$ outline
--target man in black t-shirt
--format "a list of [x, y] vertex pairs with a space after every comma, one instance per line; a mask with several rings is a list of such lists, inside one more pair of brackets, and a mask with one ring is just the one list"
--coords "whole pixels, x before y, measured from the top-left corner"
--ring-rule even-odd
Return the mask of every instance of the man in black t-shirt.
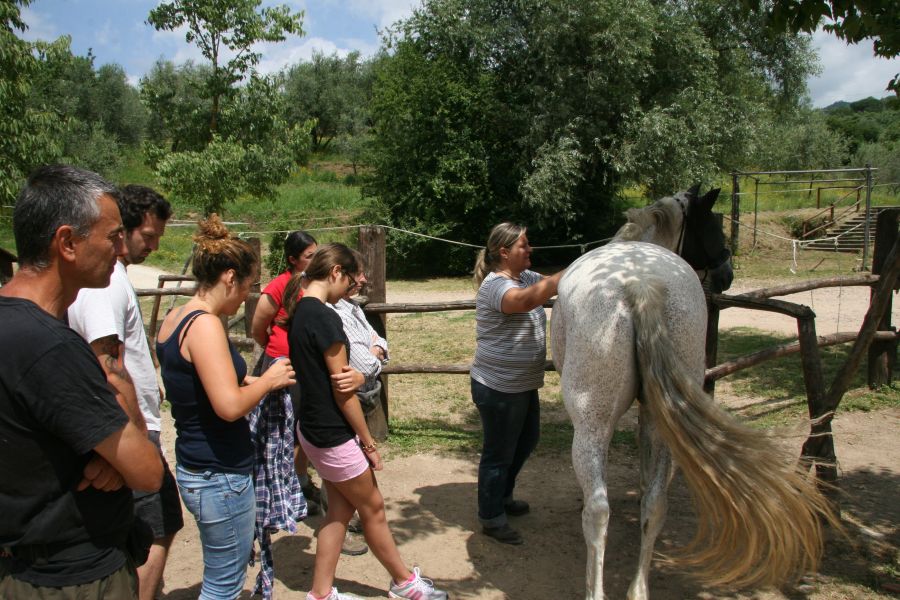
[[154, 490], [161, 484], [162, 468], [157, 450], [118, 404], [92, 351], [85, 341], [65, 325], [62, 317], [82, 287], [106, 287], [122, 244], [122, 225], [116, 202], [116, 189], [94, 173], [64, 166], [39, 168], [30, 178], [17, 199], [13, 220], [20, 269], [0, 291], [0, 453], [0, 598], [137, 598], [134, 564], [126, 549], [133, 513], [131, 489]]

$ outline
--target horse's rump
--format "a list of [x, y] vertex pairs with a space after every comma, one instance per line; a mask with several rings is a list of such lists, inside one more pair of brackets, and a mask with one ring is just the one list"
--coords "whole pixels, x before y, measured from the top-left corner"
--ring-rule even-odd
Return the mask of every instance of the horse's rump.
[[584, 256], [571, 266], [560, 283], [560, 299], [554, 309], [552, 328], [554, 359], [562, 372], [563, 393], [578, 434], [593, 431], [609, 433], [638, 393], [652, 420], [683, 473], [695, 501], [699, 528], [693, 541], [673, 559], [710, 585], [766, 585], [780, 583], [814, 568], [823, 548], [820, 515], [833, 520], [825, 500], [795, 465], [764, 433], [748, 428], [717, 406], [703, 391], [706, 309], [701, 284], [689, 266], [668, 250], [650, 244], [626, 242], [607, 245]]

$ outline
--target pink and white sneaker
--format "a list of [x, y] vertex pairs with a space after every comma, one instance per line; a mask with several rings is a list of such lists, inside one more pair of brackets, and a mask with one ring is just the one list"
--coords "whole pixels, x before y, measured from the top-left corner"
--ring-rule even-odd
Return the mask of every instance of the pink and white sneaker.
[[391, 582], [389, 593], [389, 598], [402, 598], [410, 600], [447, 600], [449, 597], [447, 593], [443, 591], [435, 589], [433, 581], [421, 576], [419, 567], [414, 567], [412, 577], [406, 582], [399, 585]]

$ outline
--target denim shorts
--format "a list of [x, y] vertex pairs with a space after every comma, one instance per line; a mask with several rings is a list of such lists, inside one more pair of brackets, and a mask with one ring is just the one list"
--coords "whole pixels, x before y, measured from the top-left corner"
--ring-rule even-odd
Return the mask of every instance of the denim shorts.
[[209, 471], [197, 472], [185, 468], [179, 464], [176, 468], [176, 478], [180, 494], [186, 508], [193, 514], [198, 526], [202, 546], [204, 567], [202, 584], [199, 599], [204, 600], [236, 598], [243, 589], [248, 563], [252, 555], [255, 523], [255, 496], [252, 475]]

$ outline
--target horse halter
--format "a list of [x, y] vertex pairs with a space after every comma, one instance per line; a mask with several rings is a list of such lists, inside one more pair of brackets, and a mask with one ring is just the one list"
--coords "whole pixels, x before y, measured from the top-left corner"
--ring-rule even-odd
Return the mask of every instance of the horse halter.
[[676, 253], [683, 258], [682, 254], [685, 231], [687, 226], [688, 210], [687, 203], [683, 204], [680, 198], [675, 198], [675, 199], [682, 211], [682, 222], [677, 243], [675, 247]]

